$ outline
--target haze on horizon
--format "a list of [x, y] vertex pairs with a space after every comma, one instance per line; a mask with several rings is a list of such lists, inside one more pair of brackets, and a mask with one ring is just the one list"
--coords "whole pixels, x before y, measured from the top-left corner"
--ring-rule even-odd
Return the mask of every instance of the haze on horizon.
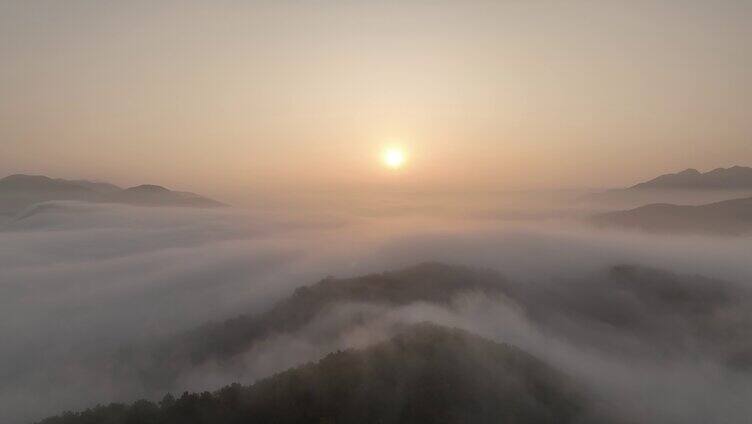
[[[591, 2], [407, 2], [167, 1], [161, 2], [9, 1], [0, 3], [0, 94], [0, 169], [5, 173], [35, 173], [67, 178], [88, 178], [126, 185], [151, 182], [237, 201], [251, 191], [375, 188], [418, 190], [503, 190], [619, 186], [690, 167], [701, 169], [752, 163], [752, 83], [749, 76], [752, 3], [743, 1]], [[378, 161], [385, 145], [396, 140], [410, 152], [410, 163], [397, 176]]]

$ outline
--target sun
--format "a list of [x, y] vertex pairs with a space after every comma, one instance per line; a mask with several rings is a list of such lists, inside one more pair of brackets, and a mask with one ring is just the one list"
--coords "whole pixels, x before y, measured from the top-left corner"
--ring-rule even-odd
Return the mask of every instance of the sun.
[[403, 167], [407, 159], [407, 155], [403, 149], [395, 147], [390, 147], [385, 149], [382, 155], [382, 160], [385, 166], [392, 169], [398, 169]]

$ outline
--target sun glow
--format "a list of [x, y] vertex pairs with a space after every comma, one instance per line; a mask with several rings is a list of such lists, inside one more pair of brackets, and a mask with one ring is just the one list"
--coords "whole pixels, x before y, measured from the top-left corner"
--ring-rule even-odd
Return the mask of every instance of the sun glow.
[[382, 156], [382, 160], [385, 166], [392, 169], [398, 169], [404, 166], [406, 161], [407, 157], [405, 153], [402, 149], [395, 147], [391, 147], [386, 149], [385, 149]]

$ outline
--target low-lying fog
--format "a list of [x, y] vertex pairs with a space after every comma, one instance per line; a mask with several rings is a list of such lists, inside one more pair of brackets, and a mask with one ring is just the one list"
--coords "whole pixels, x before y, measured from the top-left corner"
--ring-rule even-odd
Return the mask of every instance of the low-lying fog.
[[[327, 276], [345, 277], [396, 269], [427, 261], [494, 269], [518, 285], [571, 285], [560, 290], [587, 302], [597, 286], [581, 283], [618, 264], [644, 265], [677, 273], [723, 279], [746, 293], [752, 280], [752, 237], [663, 236], [595, 229], [577, 219], [584, 212], [575, 208], [471, 207], [455, 204], [448, 213], [435, 213], [440, 206], [428, 203], [416, 208], [391, 203], [388, 212], [368, 207], [352, 212], [327, 212], [324, 207], [314, 214], [262, 212], [231, 208], [211, 209], [148, 208], [58, 201], [38, 206], [0, 225], [0, 409], [3, 423], [29, 422], [55, 413], [112, 401], [130, 401], [142, 396], [156, 397], [134, 381], [114, 381], [98, 368], [103, 361], [86, 360], [192, 329], [208, 321], [261, 312], [300, 286], [313, 284]], [[372, 304], [342, 304], [293, 333], [277, 335], [250, 349], [229, 369], [209, 364], [182, 372], [176, 391], [213, 389], [238, 380], [243, 384], [319, 357], [336, 348], [363, 346], [386, 337], [391, 323], [427, 321], [462, 327], [495, 340], [511, 343], [582, 379], [609, 404], [637, 422], [741, 422], [752, 414], [752, 372], [734, 368], [689, 347], [686, 355], [669, 355], [642, 338], [620, 335], [616, 345], [629, 344], [634, 350], [603, 349], [612, 336], [607, 327], [589, 327], [575, 315], [560, 333], [529, 317], [527, 305], [469, 294], [446, 306], [424, 303], [394, 307]], [[348, 328], [333, 340], [318, 335], [340, 325]]]

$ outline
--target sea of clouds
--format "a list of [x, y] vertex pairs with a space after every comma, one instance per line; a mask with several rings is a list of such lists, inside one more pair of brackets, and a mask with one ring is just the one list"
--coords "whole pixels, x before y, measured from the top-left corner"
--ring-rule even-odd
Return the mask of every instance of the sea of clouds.
[[[232, 208], [208, 209], [151, 208], [69, 202], [39, 204], [0, 224], [0, 409], [5, 423], [29, 422], [54, 413], [112, 401], [130, 401], [144, 394], [135, 382], [109, 380], [83, 359], [127, 346], [168, 337], [212, 321], [227, 319], [242, 313], [260, 313], [301, 285], [312, 284], [329, 275], [345, 277], [400, 268], [429, 260], [496, 270], [519, 284], [569, 284], [576, 295], [588, 299], [588, 284], [576, 284], [616, 264], [637, 264], [689, 275], [699, 274], [728, 281], [744, 290], [752, 289], [752, 238], [663, 236], [593, 229], [572, 219], [497, 219], [472, 213], [436, 219], [430, 213], [380, 216], [321, 212], [314, 214], [261, 212]], [[253, 347], [229, 368], [207, 364], [180, 375], [181, 390], [207, 390], [236, 381], [247, 383], [342, 348], [361, 347], [388, 337], [395, 323], [429, 321], [464, 328], [493, 339], [517, 345], [582, 380], [602, 396], [606, 407], [616, 408], [639, 422], [741, 422], [752, 413], [752, 377], [745, 371], [734, 372], [706, 357], [624, 356], [546, 328], [526, 314], [524, 303], [469, 294], [448, 306], [418, 303], [396, 308], [382, 305], [342, 304], [294, 333], [276, 335]], [[597, 338], [601, 329], [577, 328], [588, 337]], [[335, 328], [337, 337], [319, 337]], [[572, 326], [588, 326], [575, 319]]]

